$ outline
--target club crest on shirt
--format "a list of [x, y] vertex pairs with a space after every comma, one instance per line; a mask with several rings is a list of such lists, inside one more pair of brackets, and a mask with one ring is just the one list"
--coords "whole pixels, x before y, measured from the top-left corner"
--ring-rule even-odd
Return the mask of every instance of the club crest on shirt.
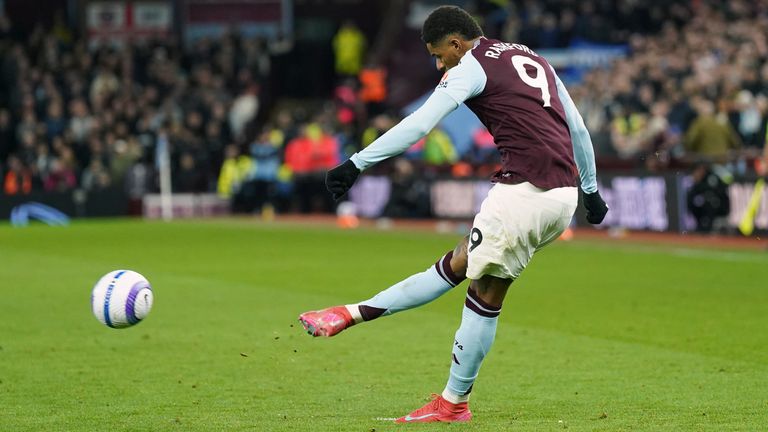
[[439, 84], [437, 85], [437, 89], [446, 88], [447, 88], [447, 82], [448, 72], [445, 72], [441, 78]]

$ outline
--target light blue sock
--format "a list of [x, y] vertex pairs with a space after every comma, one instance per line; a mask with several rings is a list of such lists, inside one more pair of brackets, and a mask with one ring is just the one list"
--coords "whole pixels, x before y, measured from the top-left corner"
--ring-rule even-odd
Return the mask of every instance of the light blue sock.
[[355, 305], [347, 305], [356, 321], [366, 321], [423, 305], [437, 298], [455, 286], [462, 282], [465, 278], [456, 275], [450, 267], [450, 262], [453, 252], [450, 251], [424, 272], [415, 274], [379, 293], [372, 298]]
[[442, 395], [448, 401], [454, 403], [466, 402], [472, 389], [473, 384], [478, 375], [481, 364], [485, 356], [489, 352], [494, 340], [500, 309], [489, 305], [478, 298], [474, 291], [469, 290], [462, 314], [461, 324], [455, 335], [455, 339], [452, 352], [452, 360], [449, 379]]

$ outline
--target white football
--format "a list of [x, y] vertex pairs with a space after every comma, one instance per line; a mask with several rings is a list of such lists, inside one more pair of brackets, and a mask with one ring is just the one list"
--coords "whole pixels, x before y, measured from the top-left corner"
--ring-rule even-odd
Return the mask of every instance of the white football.
[[139, 273], [129, 270], [115, 270], [103, 276], [93, 287], [91, 298], [92, 311], [95, 317], [103, 324], [112, 328], [123, 328], [132, 326], [138, 323], [148, 315], [153, 303], [153, 292], [147, 279]]

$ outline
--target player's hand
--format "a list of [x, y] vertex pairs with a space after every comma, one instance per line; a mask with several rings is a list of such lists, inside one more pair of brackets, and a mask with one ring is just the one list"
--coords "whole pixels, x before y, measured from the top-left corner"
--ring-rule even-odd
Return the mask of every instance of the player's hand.
[[588, 222], [592, 224], [599, 224], [604, 220], [609, 208], [600, 195], [598, 190], [593, 193], [584, 193], [583, 196], [584, 205], [586, 209], [586, 217]]
[[348, 160], [343, 163], [333, 168], [327, 172], [326, 179], [326, 186], [328, 190], [332, 195], [333, 199], [337, 201], [345, 195], [355, 182], [360, 173], [360, 171], [351, 160]]

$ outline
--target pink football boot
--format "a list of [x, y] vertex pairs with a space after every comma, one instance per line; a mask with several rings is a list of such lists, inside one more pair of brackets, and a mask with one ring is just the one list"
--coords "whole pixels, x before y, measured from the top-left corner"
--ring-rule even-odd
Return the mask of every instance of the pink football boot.
[[471, 420], [472, 414], [468, 407], [468, 403], [464, 402], [456, 404], [451, 403], [446, 400], [440, 395], [436, 394], [432, 394], [432, 401], [420, 408], [403, 417], [396, 419], [395, 423], [416, 423], [439, 422], [466, 422]]
[[321, 336], [330, 337], [355, 324], [354, 320], [345, 306], [336, 306], [317, 311], [311, 311], [303, 313], [299, 316], [299, 320], [307, 332], [314, 337]]

